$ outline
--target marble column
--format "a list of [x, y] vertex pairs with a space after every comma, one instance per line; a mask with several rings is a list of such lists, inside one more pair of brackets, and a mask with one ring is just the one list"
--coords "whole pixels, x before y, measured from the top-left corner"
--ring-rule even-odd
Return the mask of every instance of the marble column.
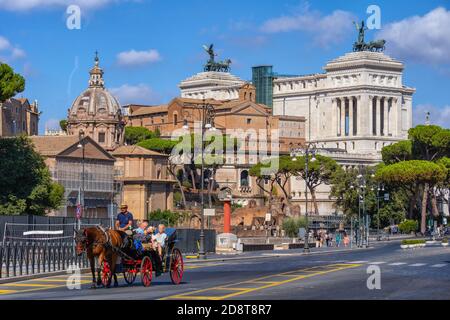
[[341, 136], [345, 136], [345, 116], [346, 102], [346, 98], [341, 98], [341, 116], [340, 120], [341, 130]]
[[376, 117], [376, 135], [379, 136], [381, 135], [381, 97], [377, 96], [376, 98], [375, 96], [376, 102], [375, 107], [376, 113], [375, 111]]
[[349, 125], [348, 128], [349, 136], [353, 136], [353, 130], [354, 116], [353, 112], [354, 98], [352, 95], [350, 98], [349, 96], [349, 116], [348, 121]]
[[332, 106], [331, 111], [332, 109], [331, 120], [331, 136], [338, 132], [337, 131], [336, 126], [337, 122], [336, 118], [337, 114], [336, 110], [337, 106], [336, 99], [334, 98], [332, 98], [331, 103], [332, 101]]
[[341, 106], [341, 102], [340, 98], [336, 98], [336, 132], [337, 136], [340, 136], [341, 130], [340, 120], [341, 118], [341, 114], [340, 110]]
[[385, 136], [389, 136], [390, 130], [390, 114], [391, 98], [385, 98], [384, 105], [384, 120], [385, 126], [384, 128]]

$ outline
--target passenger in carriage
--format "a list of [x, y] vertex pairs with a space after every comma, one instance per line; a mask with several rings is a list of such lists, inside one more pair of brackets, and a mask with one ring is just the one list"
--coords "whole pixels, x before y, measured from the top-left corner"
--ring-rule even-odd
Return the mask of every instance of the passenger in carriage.
[[135, 234], [144, 235], [148, 234], [147, 233], [148, 224], [149, 224], [148, 220], [144, 220], [138, 225], [140, 226], [136, 229], [134, 229]]
[[165, 232], [165, 226], [164, 224], [160, 224], [158, 227], [158, 232], [154, 237], [154, 246], [155, 250], [157, 250], [160, 257], [162, 257], [162, 252], [165, 247], [167, 235]]

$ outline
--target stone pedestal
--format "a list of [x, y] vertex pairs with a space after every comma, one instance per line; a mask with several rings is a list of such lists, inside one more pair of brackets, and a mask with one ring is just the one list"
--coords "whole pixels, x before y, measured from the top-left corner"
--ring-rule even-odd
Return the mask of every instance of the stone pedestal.
[[217, 236], [216, 247], [216, 251], [224, 251], [233, 250], [235, 247], [238, 240], [237, 236], [233, 234], [229, 233], [223, 233], [218, 235]]

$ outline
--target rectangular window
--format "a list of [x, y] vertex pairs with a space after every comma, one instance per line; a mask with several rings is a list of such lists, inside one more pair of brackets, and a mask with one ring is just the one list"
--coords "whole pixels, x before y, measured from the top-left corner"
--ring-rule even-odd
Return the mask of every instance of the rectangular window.
[[104, 132], [100, 132], [98, 135], [98, 142], [101, 143], [105, 143], [105, 134]]
[[247, 124], [251, 124], [251, 119], [249, 118], [247, 118]]

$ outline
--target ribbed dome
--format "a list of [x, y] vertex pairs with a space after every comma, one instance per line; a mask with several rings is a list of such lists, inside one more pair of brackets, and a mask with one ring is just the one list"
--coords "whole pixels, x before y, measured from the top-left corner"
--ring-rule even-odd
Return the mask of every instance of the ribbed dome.
[[87, 113], [88, 117], [95, 115], [101, 117], [101, 118], [119, 115], [121, 111], [119, 102], [114, 96], [105, 89], [103, 76], [104, 72], [99, 66], [99, 59], [96, 54], [95, 61], [95, 65], [90, 71], [89, 88], [76, 98], [69, 111], [69, 116], [73, 116], [79, 114]]
[[91, 116], [95, 116], [101, 118], [119, 115], [121, 111], [119, 101], [110, 93], [105, 88], [99, 87], [90, 87], [77, 97], [73, 103], [70, 109], [70, 115], [75, 116], [79, 114], [87, 113], [88, 117]]
[[113, 150], [123, 144], [124, 123], [119, 102], [104, 86], [103, 71], [99, 66], [99, 60], [96, 54], [94, 67], [90, 70], [89, 87], [77, 97], [68, 111], [68, 125], [67, 130], [69, 135], [77, 135], [82, 131], [97, 142], [107, 150]]

